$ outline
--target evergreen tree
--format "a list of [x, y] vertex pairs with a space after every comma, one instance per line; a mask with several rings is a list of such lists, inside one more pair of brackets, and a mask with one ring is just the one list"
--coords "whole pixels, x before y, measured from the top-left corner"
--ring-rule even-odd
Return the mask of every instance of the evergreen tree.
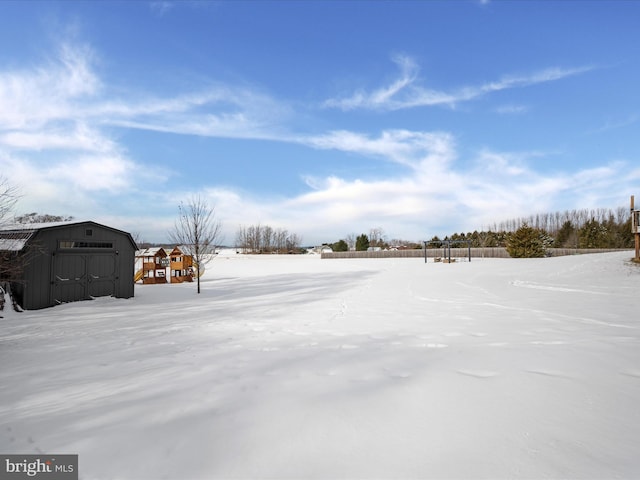
[[365, 234], [360, 234], [356, 239], [356, 251], [364, 251], [368, 250], [369, 246], [369, 239], [367, 235]]
[[349, 250], [348, 244], [347, 244], [345, 240], [342, 239], [332, 244], [331, 247], [334, 252], [345, 252]]
[[609, 246], [610, 236], [607, 227], [593, 218], [588, 221], [580, 228], [578, 233], [579, 245], [580, 248], [606, 248]]
[[607, 248], [634, 248], [634, 237], [631, 231], [631, 216], [626, 221], [617, 223], [612, 215], [606, 223], [606, 227], [609, 239]]
[[616, 248], [634, 248], [634, 235], [631, 229], [631, 216], [623, 223], [618, 224], [615, 226], [616, 236]]
[[559, 248], [575, 246], [576, 230], [571, 221], [568, 220], [563, 223], [561, 227], [558, 231], [555, 238], [554, 247]]
[[509, 236], [507, 243], [507, 250], [510, 256], [514, 258], [531, 258], [544, 257], [546, 252], [546, 233], [540, 230], [529, 226], [525, 223]]

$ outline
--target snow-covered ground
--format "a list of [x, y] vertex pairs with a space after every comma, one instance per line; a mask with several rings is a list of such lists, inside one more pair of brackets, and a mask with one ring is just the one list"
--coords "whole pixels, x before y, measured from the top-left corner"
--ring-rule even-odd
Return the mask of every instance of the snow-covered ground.
[[78, 453], [81, 479], [354, 478], [640, 478], [640, 267], [629, 264], [629, 252], [531, 260], [489, 259], [453, 264], [425, 263], [420, 259], [321, 260], [318, 256], [220, 256], [208, 265], [199, 297], [193, 284], [136, 286], [135, 298], [127, 300], [106, 298], [21, 313], [4, 312], [0, 330], [0, 453]]

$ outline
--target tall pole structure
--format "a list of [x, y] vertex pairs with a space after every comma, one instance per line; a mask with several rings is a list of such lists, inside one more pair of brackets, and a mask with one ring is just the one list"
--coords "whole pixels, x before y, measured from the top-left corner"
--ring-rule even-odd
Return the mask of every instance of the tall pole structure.
[[640, 263], [640, 211], [635, 211], [634, 201], [634, 197], [632, 194], [630, 202], [630, 207], [632, 219], [631, 224], [635, 239], [635, 261]]

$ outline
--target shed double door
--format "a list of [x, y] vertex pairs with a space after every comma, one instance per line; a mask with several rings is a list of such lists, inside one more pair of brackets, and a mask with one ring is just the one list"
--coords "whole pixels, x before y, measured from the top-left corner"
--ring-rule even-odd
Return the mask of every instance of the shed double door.
[[116, 257], [113, 253], [105, 254], [60, 253], [54, 256], [53, 273], [53, 296], [56, 303], [82, 300], [94, 297], [115, 295], [116, 276]]

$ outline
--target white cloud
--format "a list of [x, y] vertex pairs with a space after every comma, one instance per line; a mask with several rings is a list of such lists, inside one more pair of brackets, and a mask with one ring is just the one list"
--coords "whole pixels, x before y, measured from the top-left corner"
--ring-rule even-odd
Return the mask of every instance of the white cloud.
[[0, 129], [9, 129], [36, 130], [53, 121], [66, 120], [75, 116], [78, 101], [80, 105], [100, 90], [101, 82], [91, 69], [96, 56], [89, 47], [83, 45], [77, 46], [63, 44], [58, 50], [57, 56], [43, 67], [30, 70], [0, 72]]
[[[505, 153], [482, 150], [475, 159], [476, 167], [467, 169], [459, 168], [448, 157], [458, 155], [451, 143], [437, 169], [431, 163], [424, 163], [392, 178], [372, 180], [347, 179], [334, 175], [323, 178], [306, 178], [311, 191], [288, 199], [245, 199], [239, 195], [234, 208], [246, 211], [257, 210], [263, 223], [294, 225], [308, 242], [333, 241], [339, 238], [327, 238], [326, 232], [339, 232], [339, 236], [355, 232], [365, 232], [380, 224], [389, 235], [407, 237], [414, 240], [461, 231], [472, 231], [506, 219], [519, 217], [530, 214], [565, 209], [557, 207], [559, 198], [573, 203], [572, 209], [610, 204], [613, 186], [620, 183], [619, 173], [626, 165], [615, 163], [595, 169], [586, 169], [573, 173], [561, 172], [545, 175], [535, 172], [529, 163], [530, 159], [545, 155], [539, 152]], [[361, 154], [371, 154], [371, 145], [364, 145]], [[625, 181], [623, 189], [633, 183], [633, 177]], [[640, 169], [636, 169], [635, 182], [640, 176]]]
[[133, 163], [125, 158], [112, 155], [93, 155], [89, 156], [76, 158], [72, 161], [56, 164], [47, 170], [47, 176], [62, 185], [67, 184], [73, 189], [94, 192], [105, 190], [112, 192], [116, 192], [132, 188], [135, 181], [137, 169]]
[[344, 110], [362, 109], [381, 110], [396, 110], [419, 107], [443, 105], [452, 107], [459, 103], [466, 102], [491, 93], [507, 89], [519, 88], [558, 80], [567, 77], [584, 73], [595, 68], [591, 66], [572, 68], [553, 67], [525, 75], [507, 75], [497, 80], [478, 85], [466, 86], [448, 92], [426, 88], [418, 83], [418, 66], [408, 57], [395, 57], [394, 62], [400, 66], [400, 76], [388, 86], [376, 89], [371, 92], [359, 90], [349, 96], [325, 101], [324, 106], [331, 108], [338, 108]]
[[112, 140], [106, 137], [98, 130], [78, 121], [75, 125], [70, 125], [65, 128], [61, 126], [54, 126], [36, 131], [25, 130], [11, 131], [0, 135], [0, 144], [8, 148], [19, 150], [31, 150], [35, 151], [48, 150], [67, 150], [105, 152], [116, 150], [117, 146]]
[[364, 134], [342, 130], [312, 137], [300, 138], [301, 142], [318, 149], [330, 149], [361, 154], [361, 155], [377, 157], [416, 169], [425, 164], [448, 162], [452, 160], [453, 138], [450, 134], [442, 132], [418, 132], [406, 130], [384, 130], [377, 139]]
[[537, 152], [521, 152], [517, 153], [503, 152], [496, 152], [486, 149], [482, 149], [478, 154], [475, 160], [476, 167], [474, 172], [483, 176], [488, 173], [495, 177], [511, 177], [528, 174], [532, 173], [527, 164], [527, 159], [544, 155]]

